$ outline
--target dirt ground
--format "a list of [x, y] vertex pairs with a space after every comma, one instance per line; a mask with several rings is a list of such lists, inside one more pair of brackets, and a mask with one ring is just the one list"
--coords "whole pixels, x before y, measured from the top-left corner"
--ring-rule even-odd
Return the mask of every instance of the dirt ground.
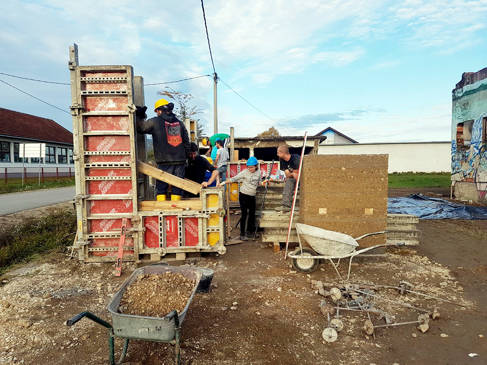
[[[452, 301], [463, 306], [428, 300], [409, 294], [402, 296], [392, 290], [379, 290], [378, 294], [430, 310], [437, 304], [441, 314], [440, 319], [430, 322], [430, 330], [423, 334], [413, 325], [377, 329], [375, 338], [365, 335], [361, 328], [367, 317], [364, 313], [341, 313], [345, 327], [334, 343], [325, 343], [320, 335], [328, 323], [318, 307], [323, 297], [311, 289], [311, 279], [335, 285], [339, 283], [331, 264], [322, 263], [320, 269], [309, 275], [295, 271], [282, 252], [275, 255], [272, 248], [258, 242], [248, 242], [227, 247], [227, 253], [222, 256], [211, 254], [190, 259], [188, 263], [215, 269], [211, 292], [196, 295], [182, 326], [182, 364], [485, 364], [487, 355], [487, 250], [487, 221], [421, 220], [419, 226], [422, 234], [418, 247], [389, 250], [379, 257], [370, 257], [353, 260], [351, 281], [395, 285], [404, 280], [414, 284], [414, 288]], [[102, 327], [85, 318], [70, 328], [64, 324], [67, 319], [87, 309], [111, 322], [106, 307], [118, 287], [135, 268], [135, 264], [124, 263], [122, 278], [113, 277], [113, 267], [108, 264], [80, 264], [60, 252], [11, 270], [0, 279], [0, 363], [51, 364], [106, 364], [108, 357], [107, 331]], [[130, 341], [126, 364], [173, 364], [173, 349], [171, 345], [140, 341]], [[377, 306], [395, 315], [398, 322], [415, 320], [418, 313], [409, 309], [378, 301]], [[379, 317], [372, 315], [373, 323], [380, 323]], [[406, 195], [417, 191], [406, 190], [399, 194]], [[121, 341], [116, 341], [117, 353], [121, 348]], [[339, 268], [345, 273], [344, 265]]]

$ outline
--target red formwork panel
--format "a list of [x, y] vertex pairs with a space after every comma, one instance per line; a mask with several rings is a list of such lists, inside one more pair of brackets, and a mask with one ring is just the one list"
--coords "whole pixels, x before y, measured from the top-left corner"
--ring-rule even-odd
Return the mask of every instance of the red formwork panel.
[[184, 221], [184, 235], [185, 239], [184, 241], [185, 246], [197, 246], [199, 242], [199, 232], [198, 228], [199, 222], [198, 218], [192, 218], [185, 218]]
[[121, 71], [117, 70], [111, 71], [86, 70], [81, 70], [80, 72], [80, 76], [82, 77], [97, 78], [125, 78], [128, 76], [127, 75], [126, 71]]
[[85, 158], [85, 163], [89, 163], [104, 162], [102, 163], [119, 162], [128, 163], [132, 160], [130, 155], [96, 155], [94, 156], [86, 156]]
[[132, 181], [128, 180], [104, 180], [102, 181], [87, 181], [88, 194], [106, 195], [107, 194], [132, 194]]
[[132, 213], [133, 205], [132, 200], [93, 200], [88, 202], [88, 210], [89, 214], [103, 214], [124, 213]]
[[82, 91], [122, 91], [126, 92], [127, 90], [127, 86], [126, 82], [122, 82], [104, 83], [100, 82], [98, 83], [83, 83], [82, 86]]
[[91, 136], [85, 137], [85, 151], [99, 152], [120, 151], [125, 151], [129, 152], [131, 147], [130, 140], [130, 136], [115, 136]]
[[236, 164], [230, 164], [229, 169], [229, 177], [233, 177], [237, 175], [238, 173], [238, 165]]
[[144, 246], [150, 248], [156, 248], [160, 247], [159, 234], [160, 236], [159, 221], [159, 216], [151, 216], [149, 217], [143, 217], [143, 224], [145, 228], [144, 239]]
[[104, 111], [108, 111], [127, 112], [128, 98], [127, 96], [113, 96], [83, 96], [84, 102], [84, 111], [87, 112]]
[[[260, 165], [260, 169], [262, 177], [267, 177], [268, 175], [268, 169], [271, 165], [273, 163], [261, 163]], [[279, 165], [278, 163], [274, 163], [272, 166], [271, 171], [271, 175], [276, 175], [278, 170]]]
[[131, 176], [131, 170], [129, 169], [115, 168], [99, 168], [95, 169], [89, 169], [87, 173], [87, 176], [94, 177], [129, 177]]
[[129, 118], [126, 116], [88, 116], [84, 118], [84, 132], [97, 131], [128, 131], [129, 127]]
[[176, 216], [167, 216], [163, 219], [165, 219], [165, 225], [166, 247], [179, 247], [179, 236], [178, 217]]
[[[96, 219], [90, 220], [90, 225], [89, 223], [88, 231], [91, 233], [112, 231], [121, 230], [122, 226], [122, 220], [121, 218], [119, 219]], [[130, 228], [131, 226], [131, 221], [127, 219], [127, 223], [126, 228]]]
[[[99, 247], [99, 248], [108, 247], [118, 247], [121, 238], [98, 238], [93, 240], [90, 247], [94, 248]], [[94, 251], [90, 252], [90, 256], [103, 256], [116, 257], [118, 253], [118, 249], [113, 251]], [[125, 238], [125, 247], [133, 247], [134, 245], [133, 239], [130, 237]], [[133, 255], [135, 251], [131, 250], [124, 250], [123, 253], [125, 255]]]

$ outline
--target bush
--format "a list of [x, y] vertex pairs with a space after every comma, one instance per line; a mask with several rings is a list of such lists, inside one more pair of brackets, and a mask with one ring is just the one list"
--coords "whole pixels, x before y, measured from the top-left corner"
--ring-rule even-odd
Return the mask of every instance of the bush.
[[33, 218], [26, 219], [22, 224], [4, 227], [0, 229], [0, 274], [6, 270], [10, 265], [21, 262], [26, 261], [34, 255], [65, 247], [72, 244], [76, 230], [76, 216], [72, 210], [58, 210], [43, 217]]

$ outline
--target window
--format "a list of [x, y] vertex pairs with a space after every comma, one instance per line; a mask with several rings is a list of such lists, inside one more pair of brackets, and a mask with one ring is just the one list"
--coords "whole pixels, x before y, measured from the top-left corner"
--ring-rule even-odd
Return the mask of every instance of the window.
[[74, 162], [73, 155], [73, 151], [74, 150], [70, 149], [68, 151], [68, 156], [69, 164], [73, 164]]
[[1, 141], [0, 144], [0, 162], [11, 162], [10, 143], [11, 142], [7, 142]]
[[40, 163], [39, 160], [39, 158], [30, 158], [30, 163], [38, 163], [36, 164], [41, 163], [43, 163], [43, 158], [40, 159]]
[[23, 162], [24, 159], [19, 157], [19, 152], [20, 144], [18, 143], [14, 143], [14, 162]]
[[67, 148], [57, 148], [58, 152], [58, 163], [61, 164], [66, 164], [67, 162]]
[[56, 147], [48, 146], [46, 148], [46, 163], [56, 163], [56, 159], [55, 148]]
[[457, 124], [456, 140], [457, 144], [457, 148], [466, 148], [470, 146], [471, 142], [472, 129], [474, 120], [469, 120], [471, 121], [467, 121], [460, 123]]

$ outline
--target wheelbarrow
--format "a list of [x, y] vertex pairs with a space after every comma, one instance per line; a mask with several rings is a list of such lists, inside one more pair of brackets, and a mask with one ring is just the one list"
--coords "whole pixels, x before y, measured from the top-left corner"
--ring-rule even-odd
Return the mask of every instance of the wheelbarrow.
[[[341, 280], [344, 280], [337, 269], [341, 259], [349, 258], [348, 273], [346, 280], [349, 280], [352, 261], [354, 257], [374, 249], [387, 246], [401, 246], [404, 244], [381, 244], [357, 250], [359, 240], [367, 237], [386, 233], [386, 231], [382, 231], [365, 234], [359, 237], [355, 238], [343, 233], [327, 230], [321, 228], [300, 223], [296, 223], [295, 225], [298, 238], [299, 246], [294, 252], [288, 255], [292, 260], [294, 268], [303, 272], [314, 272], [320, 264], [320, 260], [329, 260]], [[303, 248], [302, 239], [312, 248]], [[333, 260], [338, 260], [336, 264]]]
[[[183, 266], [175, 267], [163, 265], [153, 265], [140, 268], [135, 270], [114, 295], [107, 308], [112, 318], [112, 325], [88, 311], [80, 313], [67, 321], [66, 324], [70, 327], [80, 320], [85, 317], [92, 320], [108, 329], [109, 351], [109, 360], [111, 365], [115, 364], [114, 338], [119, 337], [125, 339], [119, 363], [123, 362], [127, 352], [130, 339], [144, 340], [169, 343], [175, 346], [175, 363], [180, 365], [180, 330], [190, 304], [196, 292], [208, 292], [213, 274], [213, 270], [204, 268], [198, 268]], [[179, 314], [175, 309], [163, 317], [156, 317], [132, 315], [120, 313], [119, 308], [120, 302], [125, 291], [140, 275], [149, 274], [161, 274], [168, 271], [182, 274], [186, 277], [194, 280], [194, 287], [188, 300], [183, 310]]]

